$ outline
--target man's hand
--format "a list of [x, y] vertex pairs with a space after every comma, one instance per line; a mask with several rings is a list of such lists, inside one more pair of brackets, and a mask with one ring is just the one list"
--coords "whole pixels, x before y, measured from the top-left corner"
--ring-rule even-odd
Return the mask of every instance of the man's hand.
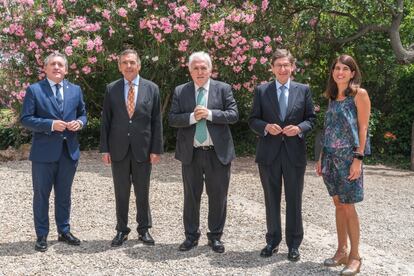
[[194, 116], [197, 122], [198, 121], [202, 119], [207, 119], [208, 115], [208, 109], [206, 107], [199, 105], [197, 105], [194, 110]]
[[53, 130], [54, 131], [63, 132], [67, 127], [67, 123], [61, 120], [53, 120], [52, 126]]
[[151, 164], [155, 164], [159, 163], [160, 159], [160, 155], [158, 154], [150, 153], [150, 162]]
[[289, 136], [294, 136], [298, 135], [301, 131], [301, 129], [297, 126], [293, 125], [289, 125], [285, 127], [284, 127], [282, 132], [283, 132], [284, 135]]
[[103, 153], [102, 156], [102, 160], [105, 165], [110, 165], [111, 163], [111, 158], [109, 153]]
[[267, 124], [265, 128], [265, 129], [269, 134], [273, 135], [277, 135], [281, 133], [282, 132], [282, 128], [279, 125], [275, 124]]
[[78, 121], [74, 120], [67, 123], [67, 129], [70, 131], [77, 131], [81, 128], [81, 124]]

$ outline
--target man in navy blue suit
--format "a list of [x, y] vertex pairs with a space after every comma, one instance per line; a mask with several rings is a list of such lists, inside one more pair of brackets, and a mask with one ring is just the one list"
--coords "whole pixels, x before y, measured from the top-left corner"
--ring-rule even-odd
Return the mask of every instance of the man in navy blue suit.
[[29, 158], [32, 162], [33, 202], [34, 221], [37, 238], [35, 245], [35, 250], [43, 252], [47, 250], [47, 238], [49, 230], [49, 199], [52, 187], [54, 188], [55, 198], [55, 217], [58, 234], [58, 240], [73, 245], [79, 245], [80, 241], [70, 231], [70, 225], [71, 189], [80, 154], [77, 133], [86, 123], [86, 111], [81, 88], [64, 79], [68, 71], [68, 63], [65, 56], [56, 52], [49, 55], [44, 62], [44, 70], [47, 78], [31, 85], [27, 89], [22, 108], [21, 119], [22, 125], [32, 131], [32, 145]]

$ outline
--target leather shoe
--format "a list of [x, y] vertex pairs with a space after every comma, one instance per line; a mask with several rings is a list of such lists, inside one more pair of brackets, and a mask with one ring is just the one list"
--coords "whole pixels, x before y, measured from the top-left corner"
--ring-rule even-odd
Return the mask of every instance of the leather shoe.
[[260, 256], [263, 257], [269, 257], [273, 255], [273, 253], [277, 253], [278, 251], [278, 246], [274, 246], [270, 244], [267, 244], [261, 251]]
[[128, 233], [124, 232], [117, 232], [116, 236], [113, 239], [111, 243], [112, 248], [113, 247], [117, 247], [122, 245], [128, 238]]
[[179, 251], [188, 251], [192, 249], [193, 248], [198, 245], [198, 240], [193, 241], [189, 239], [185, 239], [183, 243], [179, 246]]
[[42, 237], [38, 237], [35, 244], [35, 250], [41, 252], [45, 252], [47, 249], [47, 237], [45, 236], [40, 236]]
[[61, 232], [58, 236], [58, 241], [62, 241], [68, 243], [69, 245], [73, 245], [77, 246], [80, 245], [80, 240], [74, 236], [71, 232], [68, 232], [63, 234]]
[[300, 254], [298, 249], [296, 248], [290, 248], [288, 254], [288, 260], [291, 261], [295, 262], [299, 260], [300, 258]]
[[223, 244], [220, 240], [216, 239], [211, 239], [213, 240], [209, 240], [208, 243], [209, 246], [213, 248], [211, 249], [215, 252], [219, 253], [223, 253], [225, 250], [225, 248]]
[[154, 239], [152, 237], [148, 231], [142, 234], [139, 234], [139, 235], [138, 239], [144, 243], [144, 244], [149, 245], [154, 245], [155, 243]]

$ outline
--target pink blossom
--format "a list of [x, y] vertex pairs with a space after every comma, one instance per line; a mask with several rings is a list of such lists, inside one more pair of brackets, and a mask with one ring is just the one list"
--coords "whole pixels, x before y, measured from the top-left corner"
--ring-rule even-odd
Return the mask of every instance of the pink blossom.
[[187, 48], [189, 44], [189, 40], [181, 40], [178, 47], [178, 50], [182, 52], [186, 52], [187, 50]]
[[160, 33], [154, 33], [154, 35], [153, 35], [155, 39], [159, 42], [163, 42], [165, 40], [162, 38], [162, 34]]
[[211, 24], [210, 25], [210, 30], [219, 34], [222, 35], [225, 33], [225, 20], [223, 19], [215, 23]]
[[200, 8], [205, 9], [203, 8], [207, 8], [209, 4], [208, 0], [201, 0], [199, 4], [200, 4]]
[[265, 36], [263, 39], [263, 40], [265, 44], [269, 44], [271, 42], [271, 38], [269, 36]]
[[72, 42], [72, 46], [76, 48], [80, 45], [80, 43], [79, 39], [73, 39]]
[[70, 41], [71, 38], [69, 34], [65, 33], [62, 38], [62, 40], [66, 42]]
[[189, 28], [191, 30], [197, 30], [199, 28], [200, 24], [201, 14], [199, 13], [194, 13], [189, 16], [188, 16], [186, 20]]
[[316, 26], [315, 25], [317, 24], [317, 19], [315, 18], [311, 18], [313, 19], [310, 19], [308, 23], [312, 28]]
[[85, 66], [82, 68], [82, 72], [87, 75], [88, 74], [91, 72], [91, 68], [89, 66]]
[[93, 43], [95, 44], [95, 49], [97, 53], [98, 51], [98, 53], [103, 51], [103, 46], [102, 48], [103, 43], [102, 38], [99, 36], [98, 36], [94, 39]]
[[261, 57], [260, 59], [260, 63], [263, 64], [264, 64], [269, 60], [265, 57]]
[[121, 8], [118, 9], [118, 15], [122, 17], [126, 17], [127, 15], [127, 10], [121, 7]]
[[262, 13], [263, 11], [264, 13], [267, 9], [269, 4], [268, 0], [263, 0], [261, 6]]
[[168, 4], [168, 8], [173, 11], [177, 8], [177, 3], [175, 2], [171, 2], [169, 3]]
[[253, 23], [255, 19], [255, 15], [253, 14], [246, 14], [244, 17], [244, 22], [248, 24], [249, 24]]
[[51, 17], [50, 15], [47, 21], [47, 23], [46, 23], [49, 28], [53, 27], [54, 24], [56, 19], [55, 18], [53, 15]]
[[71, 56], [73, 54], [73, 50], [71, 46], [67, 46], [64, 51], [66, 52], [64, 53], [68, 56]]
[[72, 63], [70, 66], [70, 69], [75, 70], [77, 67], [76, 63]]
[[175, 26], [174, 24], [174, 29], [176, 29], [179, 33], [183, 33], [185, 30], [185, 26], [182, 24], [176, 24]]
[[282, 38], [280, 35], [274, 39], [277, 43], [281, 43], [282, 42]]
[[257, 58], [255, 57], [251, 57], [249, 63], [249, 64], [253, 65], [257, 63]]
[[93, 41], [90, 39], [89, 38], [86, 44], [87, 47], [86, 50], [89, 51], [93, 50], [95, 46], [94, 41]]
[[115, 33], [115, 32], [112, 27], [113, 26], [109, 26], [109, 30], [108, 30], [110, 38], [111, 36], [112, 38], [112, 34]]
[[38, 41], [39, 40], [43, 37], [43, 33], [41, 29], [36, 29], [35, 32], [35, 37]]
[[100, 30], [101, 28], [101, 23], [99, 22], [95, 22], [97, 23], [90, 23], [85, 25], [82, 29], [84, 31], [95, 32]]
[[136, 10], [137, 6], [137, 4], [135, 0], [130, 0], [128, 4], [128, 7], [133, 10]]
[[267, 54], [268, 54], [272, 52], [272, 47], [269, 45], [268, 44], [265, 48], [264, 52]]
[[238, 73], [242, 70], [241, 66], [233, 66], [233, 68], [232, 68], [235, 73]]
[[260, 41], [255, 40], [251, 40], [252, 47], [255, 49], [259, 49], [263, 47], [263, 43]]
[[238, 91], [241, 89], [241, 84], [239, 83], [235, 84], [233, 84], [233, 88]]
[[105, 8], [102, 12], [102, 16], [109, 21], [111, 18], [110, 11], [106, 9]]
[[160, 19], [161, 28], [164, 32], [165, 33], [167, 34], [172, 32], [172, 25], [169, 19], [164, 17]]
[[97, 62], [97, 58], [94, 56], [90, 57], [88, 57], [88, 62], [92, 64], [95, 64]]
[[187, 7], [185, 6], [181, 6], [179, 7], [178, 7], [174, 9], [174, 13], [177, 18], [185, 19], [186, 15], [187, 12], [189, 11]]

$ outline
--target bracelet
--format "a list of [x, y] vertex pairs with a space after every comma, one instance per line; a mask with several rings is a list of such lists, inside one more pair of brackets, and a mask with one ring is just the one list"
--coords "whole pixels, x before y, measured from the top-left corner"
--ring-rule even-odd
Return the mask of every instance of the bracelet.
[[353, 152], [353, 158], [360, 160], [363, 160], [364, 159], [364, 155], [358, 152]]

